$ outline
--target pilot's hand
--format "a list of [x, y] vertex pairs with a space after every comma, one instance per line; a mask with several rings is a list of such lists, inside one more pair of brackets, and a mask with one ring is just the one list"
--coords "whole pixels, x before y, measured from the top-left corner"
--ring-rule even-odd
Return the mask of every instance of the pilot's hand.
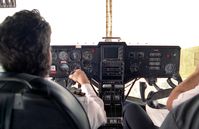
[[78, 83], [81, 85], [83, 84], [87, 84], [90, 83], [90, 82], [87, 76], [84, 71], [80, 70], [82, 69], [77, 69], [75, 70], [74, 70], [72, 74], [69, 75], [69, 78]]

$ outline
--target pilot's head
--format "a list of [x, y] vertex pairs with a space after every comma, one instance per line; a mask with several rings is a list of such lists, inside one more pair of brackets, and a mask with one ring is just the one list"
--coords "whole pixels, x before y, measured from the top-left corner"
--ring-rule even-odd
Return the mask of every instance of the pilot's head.
[[0, 62], [5, 71], [12, 72], [22, 73], [27, 73], [44, 77], [48, 74], [50, 67], [50, 44], [51, 28], [48, 22], [43, 18], [37, 10], [27, 11], [29, 10], [24, 10], [17, 12], [12, 16], [8, 16], [0, 25]]

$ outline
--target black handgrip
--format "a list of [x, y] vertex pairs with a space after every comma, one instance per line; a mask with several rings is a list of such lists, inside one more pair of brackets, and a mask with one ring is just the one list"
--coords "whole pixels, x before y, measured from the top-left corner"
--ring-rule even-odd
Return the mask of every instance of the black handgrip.
[[140, 93], [141, 99], [144, 103], [146, 100], [145, 95], [145, 91], [147, 87], [146, 83], [144, 82], [140, 82]]

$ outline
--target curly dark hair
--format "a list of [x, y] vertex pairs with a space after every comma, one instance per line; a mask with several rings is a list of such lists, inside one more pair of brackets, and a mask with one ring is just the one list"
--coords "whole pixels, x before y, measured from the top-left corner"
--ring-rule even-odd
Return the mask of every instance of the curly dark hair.
[[49, 56], [50, 44], [51, 28], [48, 22], [42, 17], [41, 16], [38, 10], [35, 9], [31, 11], [27, 10], [24, 10], [17, 12], [12, 16], [8, 16], [0, 25], [0, 62], [5, 71], [10, 72], [22, 73], [26, 73], [44, 77], [44, 76], [49, 75], [48, 74], [50, 67], [50, 60]]

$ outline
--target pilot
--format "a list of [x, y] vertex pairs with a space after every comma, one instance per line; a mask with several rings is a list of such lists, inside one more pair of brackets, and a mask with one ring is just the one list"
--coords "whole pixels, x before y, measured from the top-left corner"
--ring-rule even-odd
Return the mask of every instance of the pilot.
[[[48, 22], [40, 15], [39, 11], [35, 9], [31, 11], [27, 10], [24, 10], [17, 12], [12, 16], [8, 16], [0, 25], [0, 62], [4, 70], [8, 73], [25, 73], [38, 76], [45, 78], [48, 77], [51, 64], [52, 57], [50, 47], [51, 28]], [[82, 91], [86, 93], [84, 97], [88, 98], [83, 101], [87, 104], [83, 104], [84, 109], [87, 111], [90, 124], [92, 129], [96, 129], [100, 126], [106, 123], [106, 114], [103, 108], [103, 101], [96, 95], [91, 87], [90, 88], [89, 82], [85, 75], [83, 71], [77, 70], [70, 77], [76, 81], [81, 85]], [[49, 123], [49, 127], [54, 123]], [[59, 128], [60, 128], [60, 125], [55, 125]], [[70, 101], [69, 99], [65, 101]]]
[[[179, 109], [175, 107], [177, 107], [183, 103], [185, 103], [189, 100], [195, 96], [199, 94], [199, 65], [198, 65], [193, 73], [186, 79], [173, 89], [168, 98], [167, 103], [167, 109], [171, 111], [172, 109], [173, 111], [174, 108]], [[152, 121], [145, 111], [139, 106], [135, 104], [133, 105], [131, 105], [131, 114], [128, 115], [135, 116], [137, 116], [133, 118], [132, 117], [131, 122], [129, 122], [129, 129], [158, 129], [159, 127], [156, 126], [157, 125], [154, 125]], [[169, 120], [168, 121], [169, 118], [165, 119], [167, 120], [164, 124], [162, 124], [159, 129], [167, 129], [168, 127], [173, 128], [179, 128], [176, 123], [181, 121], [180, 125], [181, 123], [181, 125], [185, 124], [185, 122], [181, 122], [183, 121], [183, 118], [176, 118], [176, 120], [173, 120], [175, 118], [170, 115], [169, 113], [169, 117], [171, 118], [172, 117], [172, 120]], [[188, 122], [186, 122], [186, 124], [191, 124], [190, 121]], [[191, 118], [194, 118], [192, 115], [189, 120], [191, 120]], [[186, 126], [186, 129], [188, 129], [189, 126]], [[181, 111], [182, 109], [184, 107], [181, 107]], [[188, 113], [187, 113], [187, 114], [191, 115]], [[134, 127], [132, 128], [130, 128], [130, 127]], [[170, 124], [172, 125], [167, 125]], [[168, 123], [169, 122], [171, 123]]]

